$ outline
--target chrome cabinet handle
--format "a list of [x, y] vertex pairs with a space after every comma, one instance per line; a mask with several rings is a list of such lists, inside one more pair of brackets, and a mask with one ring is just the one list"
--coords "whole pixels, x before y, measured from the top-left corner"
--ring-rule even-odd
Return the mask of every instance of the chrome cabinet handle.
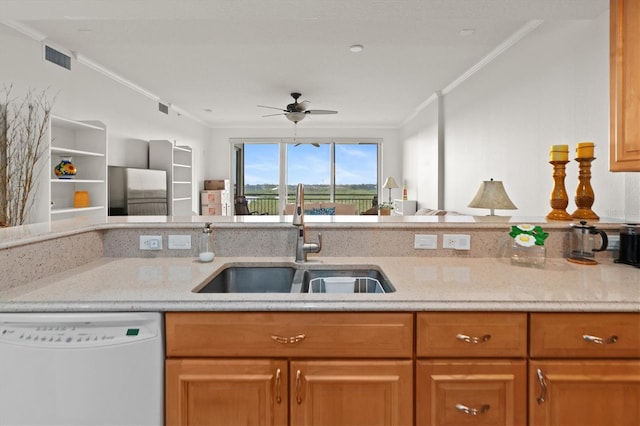
[[302, 374], [300, 370], [297, 370], [296, 375], [296, 400], [298, 404], [302, 404]]
[[613, 344], [617, 342], [618, 338], [618, 336], [614, 335], [613, 335], [608, 338], [603, 338], [595, 336], [589, 335], [583, 335], [582, 338], [586, 341], [592, 343], [601, 345], [606, 344]]
[[538, 404], [542, 404], [546, 402], [547, 396], [547, 383], [543, 373], [541, 369], [537, 369], [537, 375], [541, 390], [539, 395], [537, 399]]
[[459, 411], [465, 413], [465, 414], [475, 416], [480, 415], [485, 413], [490, 409], [490, 405], [489, 404], [485, 404], [483, 405], [478, 409], [468, 407], [462, 404], [456, 404], [455, 408]]
[[299, 342], [305, 339], [306, 336], [303, 334], [299, 334], [299, 335], [288, 337], [280, 336], [276, 335], [272, 335], [271, 338], [277, 342], [283, 344], [294, 344]]
[[278, 368], [276, 372], [275, 387], [275, 399], [277, 404], [279, 404], [282, 402], [281, 393], [281, 369]]
[[474, 337], [458, 333], [455, 337], [459, 340], [468, 343], [473, 344], [477, 344], [486, 342], [490, 340], [491, 336], [490, 334], [486, 334], [480, 337]]

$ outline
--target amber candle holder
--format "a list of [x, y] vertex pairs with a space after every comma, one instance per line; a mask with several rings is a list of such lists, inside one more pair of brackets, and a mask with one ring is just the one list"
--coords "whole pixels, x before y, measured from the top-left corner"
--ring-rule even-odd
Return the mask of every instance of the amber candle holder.
[[572, 216], [566, 211], [568, 204], [568, 195], [565, 188], [566, 164], [570, 161], [557, 161], [553, 160], [548, 163], [553, 164], [553, 174], [554, 184], [550, 199], [550, 203], [552, 211], [547, 214], [546, 218], [553, 220], [572, 220]]
[[595, 200], [595, 196], [590, 182], [591, 178], [591, 164], [595, 157], [590, 157], [588, 158], [576, 158], [575, 160], [579, 162], [579, 183], [576, 190], [575, 203], [578, 208], [572, 215], [573, 218], [580, 219], [599, 219], [599, 216], [592, 211], [591, 208]]

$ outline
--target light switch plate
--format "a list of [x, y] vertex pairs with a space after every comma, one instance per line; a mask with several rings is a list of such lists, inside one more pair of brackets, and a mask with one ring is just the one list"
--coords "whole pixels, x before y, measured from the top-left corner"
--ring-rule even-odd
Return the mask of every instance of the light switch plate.
[[414, 234], [414, 249], [437, 249], [437, 235]]
[[191, 249], [191, 235], [168, 235], [168, 249]]

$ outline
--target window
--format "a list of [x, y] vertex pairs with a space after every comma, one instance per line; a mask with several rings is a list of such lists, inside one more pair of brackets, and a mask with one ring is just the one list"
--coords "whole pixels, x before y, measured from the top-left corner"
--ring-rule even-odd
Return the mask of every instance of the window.
[[368, 210], [378, 193], [380, 156], [380, 140], [296, 140], [295, 144], [291, 140], [256, 139], [248, 141], [233, 141], [235, 153], [234, 165], [235, 171], [236, 192], [247, 197], [251, 211], [270, 214], [281, 214], [285, 204], [294, 202], [296, 185], [301, 182], [305, 185], [305, 202], [332, 201], [343, 203], [355, 204], [360, 212]]

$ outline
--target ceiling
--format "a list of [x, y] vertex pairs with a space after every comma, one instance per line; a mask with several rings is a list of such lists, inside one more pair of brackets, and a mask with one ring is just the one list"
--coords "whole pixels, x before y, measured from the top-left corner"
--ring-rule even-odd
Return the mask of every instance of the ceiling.
[[[337, 115], [310, 115], [298, 125], [308, 127], [398, 127], [437, 91], [442, 90], [528, 26], [535, 31], [544, 31], [545, 25], [531, 26], [531, 22], [593, 19], [608, 10], [609, 0], [4, 0], [0, 0], [0, 21], [25, 33], [33, 30], [55, 46], [86, 58], [149, 92], [174, 108], [213, 127], [289, 127], [293, 124], [283, 116], [261, 117], [278, 111], [256, 107], [262, 105], [285, 108], [292, 100], [289, 94], [295, 91], [302, 92], [301, 100], [310, 100], [309, 109], [339, 110]], [[364, 45], [362, 53], [352, 53], [348, 48], [355, 44]]]

